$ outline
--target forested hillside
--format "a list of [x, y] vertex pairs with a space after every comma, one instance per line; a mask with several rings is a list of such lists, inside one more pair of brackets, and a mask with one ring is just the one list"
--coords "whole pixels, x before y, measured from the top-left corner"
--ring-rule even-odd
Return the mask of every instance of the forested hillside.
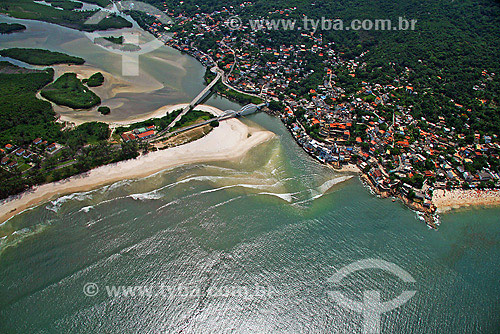
[[[367, 64], [357, 72], [355, 80], [347, 78], [346, 85], [359, 83], [363, 80], [383, 84], [394, 83], [395, 75], [408, 71], [409, 80], [420, 94], [412, 96], [407, 102], [412, 105], [416, 116], [427, 115], [432, 121], [443, 115], [455, 128], [463, 127], [466, 121], [476, 131], [500, 133], [499, 105], [500, 101], [500, 62], [498, 58], [500, 51], [500, 2], [492, 0], [478, 0], [450, 1], [446, 0], [430, 1], [404, 0], [400, 1], [364, 1], [360, 0], [338, 1], [321, 0], [313, 1], [297, 0], [255, 1], [242, 7], [241, 1], [231, 0], [222, 2], [214, 0], [184, 0], [166, 4], [168, 8], [178, 14], [193, 16], [199, 13], [213, 13], [218, 11], [222, 17], [227, 10], [239, 16], [244, 24], [250, 19], [295, 19], [299, 22], [306, 16], [311, 19], [341, 19], [348, 23], [354, 19], [390, 19], [397, 23], [398, 17], [417, 20], [416, 29], [412, 31], [352, 31], [317, 31], [314, 36], [321, 37], [323, 43], [335, 42], [337, 51], [346, 59], [354, 59], [362, 55], [359, 59]], [[304, 31], [289, 31], [280, 30], [253, 33], [257, 47], [304, 44], [310, 47], [311, 40], [302, 35]], [[206, 50], [214, 47], [225, 33], [236, 37], [242, 36], [244, 32], [236, 30], [232, 32], [225, 31], [197, 42], [200, 48]], [[323, 70], [323, 58], [312, 56], [307, 67], [318, 73]], [[320, 82], [322, 76], [310, 76], [310, 82], [295, 88], [305, 90], [309, 84], [312, 88]], [[161, 0], [146, 0], [160, 8], [165, 8]]]

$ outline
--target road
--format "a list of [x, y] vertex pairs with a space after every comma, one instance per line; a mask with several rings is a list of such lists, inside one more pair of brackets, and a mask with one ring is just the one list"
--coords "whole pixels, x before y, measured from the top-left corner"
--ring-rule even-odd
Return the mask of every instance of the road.
[[[244, 107], [239, 111], [226, 111], [224, 114], [217, 116], [205, 121], [188, 126], [182, 128], [167, 134], [168, 137], [174, 136], [182, 132], [183, 132], [199, 127], [209, 124], [214, 121], [220, 121], [235, 117], [237, 117], [241, 115], [240, 113], [246, 109], [244, 108], [250, 105], [248, 105]], [[264, 103], [257, 105], [258, 110], [259, 109], [264, 106], [265, 106], [265, 103]], [[160, 139], [162, 139], [158, 136], [155, 137], [150, 139], [151, 141]]]
[[178, 116], [168, 125], [166, 129], [156, 135], [160, 136], [169, 131], [185, 114], [198, 105], [201, 101], [206, 95], [221, 78], [223, 72], [217, 67], [213, 67], [212, 71], [217, 73], [216, 77], [192, 100], [190, 104], [186, 106]]

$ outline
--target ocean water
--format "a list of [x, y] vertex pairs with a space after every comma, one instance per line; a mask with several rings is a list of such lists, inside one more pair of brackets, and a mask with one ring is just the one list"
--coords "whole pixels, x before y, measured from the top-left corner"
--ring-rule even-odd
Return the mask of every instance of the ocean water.
[[[239, 161], [183, 166], [139, 180], [126, 180], [91, 191], [64, 196], [15, 217], [0, 227], [0, 316], [0, 333], [176, 333], [279, 332], [358, 333], [363, 331], [363, 314], [342, 307], [328, 295], [328, 291], [342, 291], [349, 299], [362, 301], [364, 290], [378, 290], [383, 301], [392, 300], [405, 290], [417, 291], [408, 303], [380, 315], [380, 330], [384, 333], [498, 333], [500, 323], [499, 308], [500, 246], [499, 209], [478, 208], [456, 211], [443, 215], [440, 230], [431, 230], [411, 211], [398, 202], [374, 197], [360, 182], [357, 176], [338, 173], [315, 162], [298, 147], [278, 120], [264, 114], [256, 114], [243, 121], [267, 128], [278, 134], [275, 139], [256, 148]], [[416, 281], [407, 283], [391, 273], [378, 269], [361, 270], [345, 277], [339, 286], [327, 280], [342, 267], [363, 259], [377, 259], [393, 263], [409, 273]], [[109, 295], [106, 286], [144, 286], [152, 293], [132, 296]], [[100, 290], [90, 297], [83, 292], [90, 282]]]

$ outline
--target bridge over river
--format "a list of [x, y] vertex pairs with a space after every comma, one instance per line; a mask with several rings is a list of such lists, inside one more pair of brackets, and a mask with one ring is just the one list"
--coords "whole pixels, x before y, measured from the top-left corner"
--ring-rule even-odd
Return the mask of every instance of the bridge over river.
[[166, 135], [169, 136], [201, 126], [208, 124], [213, 121], [218, 121], [234, 117], [247, 115], [255, 112], [265, 105], [267, 104], [263, 103], [258, 105], [252, 104], [248, 104], [238, 111], [228, 110], [223, 114], [206, 121], [177, 130], [169, 134], [169, 132], [182, 118], [186, 114], [193, 109], [209, 94], [211, 90], [223, 76], [224, 72], [216, 66], [215, 66], [210, 69], [217, 76], [185, 107], [184, 107], [181, 113], [163, 130], [156, 135], [152, 140], [158, 139]]
[[[199, 127], [209, 124], [214, 121], [220, 121], [235, 117], [238, 117], [248, 115], [254, 113], [264, 106], [266, 106], [266, 103], [262, 103], [258, 105], [252, 104], [248, 104], [243, 107], [238, 111], [231, 110], [227, 110], [222, 114], [205, 121], [187, 126], [167, 134], [167, 137], [173, 136], [186, 131]], [[150, 140], [158, 140], [161, 136], [158, 135]]]
[[190, 104], [183, 108], [182, 112], [163, 130], [156, 136], [161, 136], [166, 133], [172, 128], [173, 128], [178, 121], [186, 114], [195, 107], [209, 94], [211, 90], [217, 83], [221, 78], [223, 73], [218, 67], [214, 67], [210, 70], [214, 73], [216, 73], [216, 77], [190, 102]]

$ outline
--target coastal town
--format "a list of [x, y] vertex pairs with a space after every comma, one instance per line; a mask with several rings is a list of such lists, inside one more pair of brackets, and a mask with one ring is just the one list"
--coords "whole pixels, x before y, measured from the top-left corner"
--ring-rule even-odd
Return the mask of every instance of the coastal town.
[[[334, 42], [325, 41], [320, 33], [302, 32], [296, 44], [278, 44], [269, 39], [267, 44], [260, 43], [269, 32], [264, 26], [257, 30], [245, 24], [235, 29], [228, 29], [227, 18], [233, 14], [232, 9], [192, 15], [174, 12], [165, 1], [163, 11], [175, 21], [166, 25], [158, 20], [147, 23], [141, 21], [141, 27], [163, 40], [169, 35], [166, 44], [197, 59], [207, 68], [205, 78], [209, 83], [217, 75], [223, 76], [212, 90], [239, 103], [266, 104], [269, 113], [281, 119], [297, 143], [312, 157], [322, 163], [340, 169], [349, 164], [356, 165], [361, 172], [361, 178], [374, 192], [383, 197], [398, 198], [411, 208], [423, 213], [428, 226], [435, 227], [436, 206], [432, 198], [435, 190], [470, 189], [495, 189], [500, 187], [499, 160], [500, 147], [497, 134], [471, 130], [469, 123], [471, 108], [449, 99], [449, 103], [464, 121], [464, 128], [449, 125], [445, 117], [415, 113], [414, 98], [425, 98], [428, 89], [412, 82], [414, 69], [406, 67], [401, 71], [394, 71], [390, 80], [370, 79], [368, 64], [363, 60], [369, 50], [351, 59], [338, 50]], [[2, 168], [23, 173], [59, 150], [63, 146], [56, 143], [50, 144], [39, 138], [29, 147], [14, 147], [10, 144], [0, 151]], [[159, 127], [150, 121], [115, 133], [112, 144], [142, 142], [144, 148], [166, 125]], [[482, 81], [473, 88], [480, 91], [496, 74], [483, 70]], [[52, 165], [56, 169], [75, 163], [74, 159], [66, 160], [62, 158]], [[270, 14], [289, 15], [295, 8], [287, 8]], [[251, 1], [240, 5], [252, 7]], [[486, 105], [491, 101], [479, 100]]]
[[[300, 43], [276, 46], [259, 45], [256, 41], [256, 34], [267, 34], [265, 29], [256, 31], [244, 25], [236, 31], [227, 29], [224, 19], [233, 13], [229, 10], [190, 16], [180, 14], [176, 16], [165, 4], [165, 12], [175, 18], [175, 26], [163, 26], [159, 21], [145, 28], [154, 34], [163, 34], [165, 30], [174, 32], [169, 45], [196, 58], [208, 68], [215, 65], [224, 70], [223, 82], [216, 88], [218, 92], [236, 100], [259, 99], [268, 103], [270, 112], [280, 118], [290, 131], [296, 141], [306, 152], [319, 161], [339, 169], [346, 164], [356, 164], [362, 172], [362, 178], [378, 195], [397, 197], [410, 207], [424, 213], [428, 224], [435, 227], [432, 215], [437, 209], [432, 201], [434, 189], [494, 189], [500, 187], [498, 134], [464, 131], [447, 124], [443, 115], [431, 120], [423, 116], [415, 118], [409, 98], [427, 93], [413, 86], [411, 79], [412, 68], [406, 68], [395, 76], [389, 85], [356, 78], [368, 65], [362, 60], [366, 52], [352, 60], [345, 60], [334, 44], [322, 40], [322, 34], [302, 33]], [[450, 100], [458, 114], [467, 120], [468, 107]], [[483, 71], [484, 84], [476, 85], [475, 90], [480, 88], [496, 74]], [[313, 62], [319, 59], [321, 72], [314, 70]], [[278, 12], [285, 15], [295, 9], [289, 8]], [[208, 36], [223, 36], [215, 41]], [[230, 90], [239, 94], [231, 97]], [[241, 6], [252, 6], [250, 1]], [[465, 130], [471, 128], [465, 121]], [[479, 101], [487, 105], [486, 99]]]
[[336, 1], [324, 0], [0, 0], [0, 333], [437, 333], [500, 333], [500, 61], [500, 0], [421, 1], [365, 0]]

